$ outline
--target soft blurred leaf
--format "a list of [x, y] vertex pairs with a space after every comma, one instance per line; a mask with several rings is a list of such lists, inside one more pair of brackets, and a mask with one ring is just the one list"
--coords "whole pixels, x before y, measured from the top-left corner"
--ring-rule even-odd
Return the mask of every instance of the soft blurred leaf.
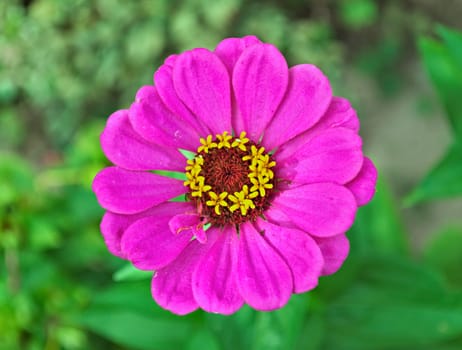
[[345, 1], [340, 1], [340, 16], [344, 23], [349, 26], [355, 29], [359, 29], [368, 25], [371, 25], [377, 19], [378, 11], [377, 5], [374, 0], [349, 0]]
[[194, 333], [191, 339], [187, 343], [185, 350], [195, 350], [199, 349], [204, 350], [220, 350], [220, 346], [215, 336], [208, 330], [205, 328]]
[[254, 341], [251, 349], [255, 350], [272, 349], [293, 349], [300, 337], [302, 328], [305, 320], [309, 304], [309, 294], [293, 295], [288, 303], [284, 308], [268, 313], [257, 313], [254, 327]]
[[424, 258], [427, 263], [442, 272], [452, 286], [462, 288], [462, 275], [459, 268], [462, 266], [462, 229], [449, 228], [436, 234], [432, 240], [426, 245], [424, 252]]
[[441, 161], [430, 171], [407, 198], [405, 201], [407, 205], [412, 205], [421, 202], [429, 200], [460, 195], [462, 194], [462, 141], [453, 144]]
[[153, 275], [153, 272], [149, 271], [144, 271], [136, 269], [131, 263], [127, 263], [122, 267], [114, 273], [113, 277], [114, 281], [120, 282], [123, 281], [131, 281], [151, 279]]
[[245, 305], [234, 314], [227, 316], [205, 313], [206, 326], [213, 332], [219, 340], [222, 349], [230, 350], [239, 349], [251, 349], [254, 338], [253, 337], [254, 326], [257, 312], [246, 305]]
[[452, 56], [457, 62], [459, 67], [462, 67], [462, 33], [440, 25], [436, 30], [437, 32], [444, 41], [444, 42]]
[[190, 318], [179, 318], [156, 306], [150, 295], [150, 288], [149, 283], [118, 283], [96, 295], [91, 305], [82, 315], [78, 315], [77, 322], [82, 326], [114, 342], [125, 346], [143, 350], [167, 349], [180, 348], [193, 334], [193, 325]]
[[389, 253], [398, 253], [403, 254], [408, 251], [408, 244], [403, 224], [396, 208], [397, 204], [386, 185], [379, 179], [376, 192], [372, 201], [366, 206], [359, 208], [355, 222], [348, 234], [351, 244], [352, 254], [368, 254], [373, 251], [380, 254]]
[[443, 31], [445, 36], [449, 41], [443, 43], [427, 38], [421, 38], [419, 41], [419, 47], [424, 63], [426, 69], [442, 102], [451, 126], [457, 139], [462, 139], [462, 105], [460, 102], [460, 98], [462, 91], [462, 65], [459, 61], [460, 52], [456, 47], [462, 45], [462, 40], [456, 36], [454, 32]]
[[8, 154], [0, 154], [0, 206], [12, 204], [12, 202], [28, 194], [30, 194], [33, 188], [33, 171], [27, 162], [16, 156]]
[[433, 271], [408, 260], [394, 256], [380, 257], [371, 256], [361, 260], [358, 266], [356, 280], [340, 294], [326, 305], [326, 331], [329, 336], [325, 338], [325, 349], [380, 349], [419, 348], [424, 345], [429, 345], [452, 339], [456, 336], [462, 335], [462, 304], [457, 296], [449, 295], [444, 287], [441, 277]]

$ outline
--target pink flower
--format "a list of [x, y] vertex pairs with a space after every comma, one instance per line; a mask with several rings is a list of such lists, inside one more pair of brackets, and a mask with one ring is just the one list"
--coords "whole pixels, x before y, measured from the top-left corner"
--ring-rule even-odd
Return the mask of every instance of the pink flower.
[[[282, 54], [272, 45], [260, 42], [255, 36], [224, 39], [213, 51], [199, 48], [169, 57], [154, 75], [154, 86], [142, 86], [129, 110], [120, 110], [111, 115], [101, 136], [101, 142], [105, 155], [116, 165], [99, 171], [93, 182], [93, 189], [101, 206], [107, 210], [100, 228], [110, 252], [133, 263], [139, 269], [156, 271], [152, 280], [152, 295], [159, 305], [177, 314], [185, 314], [201, 308], [209, 312], [232, 314], [245, 303], [258, 310], [273, 310], [286, 304], [292, 293], [301, 293], [314, 289], [320, 276], [335, 273], [346, 258], [350, 246], [345, 234], [353, 222], [357, 207], [366, 204], [373, 196], [377, 174], [373, 163], [363, 156], [361, 139], [358, 135], [359, 123], [355, 112], [346, 99], [333, 97], [329, 81], [317, 67], [306, 63], [289, 68]], [[163, 176], [162, 171], [178, 172], [185, 176], [183, 180]], [[195, 156], [187, 160], [179, 150], [189, 150]], [[186, 202], [170, 201], [181, 194]]]

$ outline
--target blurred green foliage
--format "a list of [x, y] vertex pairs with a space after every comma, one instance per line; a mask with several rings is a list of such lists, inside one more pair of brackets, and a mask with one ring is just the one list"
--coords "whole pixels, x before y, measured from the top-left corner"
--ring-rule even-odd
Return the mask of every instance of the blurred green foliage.
[[[128, 106], [139, 86], [150, 83], [155, 69], [168, 54], [198, 46], [212, 47], [224, 37], [252, 33], [280, 47], [291, 64], [310, 62], [318, 65], [327, 73], [339, 93], [345, 91], [344, 74], [351, 67], [356, 67], [376, 81], [386, 94], [398, 93], [403, 83], [399, 66], [413, 53], [409, 50], [420, 35], [419, 48], [423, 63], [446, 111], [449, 125], [453, 128], [454, 141], [446, 156], [422, 181], [408, 199], [408, 204], [462, 194], [461, 114], [462, 34], [445, 27], [438, 27], [438, 39], [421, 36], [433, 21], [431, 11], [418, 8], [410, 12], [408, 2], [361, 0], [308, 1], [176, 0], [136, 1], [91, 0], [6, 0], [0, 4], [0, 197], [0, 350], [109, 349], [276, 349], [395, 350], [403, 349], [454, 350], [462, 348], [462, 279], [459, 271], [462, 261], [462, 227], [441, 227], [437, 235], [424, 246], [422, 254], [413, 254], [403, 220], [400, 199], [395, 197], [385, 179], [381, 179], [374, 202], [359, 211], [356, 222], [348, 234], [351, 242], [351, 253], [344, 267], [335, 275], [321, 279], [319, 287], [311, 293], [294, 296], [285, 308], [269, 313], [256, 312], [248, 307], [229, 317], [198, 312], [179, 318], [156, 306], [150, 297], [149, 273], [139, 271], [107, 253], [98, 226], [103, 212], [90, 189], [91, 180], [97, 171], [108, 164], [101, 151], [98, 138], [108, 114], [119, 108]], [[347, 91], [348, 96], [355, 99], [358, 92]]]

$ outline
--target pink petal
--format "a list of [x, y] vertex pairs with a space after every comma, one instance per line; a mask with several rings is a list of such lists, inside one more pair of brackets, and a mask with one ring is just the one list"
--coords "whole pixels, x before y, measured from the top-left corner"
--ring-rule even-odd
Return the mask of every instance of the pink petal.
[[100, 205], [107, 210], [121, 214], [133, 214], [138, 213], [187, 192], [187, 188], [183, 185], [182, 181], [146, 172], [138, 172], [128, 171], [118, 167], [109, 167], [100, 171], [93, 180], [92, 188], [97, 198]]
[[212, 228], [208, 231], [217, 231], [218, 239], [208, 252], [204, 255], [198, 264], [193, 275], [193, 292], [195, 299], [198, 303], [205, 311], [224, 314], [232, 314], [243, 305], [243, 299], [238, 291], [236, 281], [237, 253], [238, 238], [234, 226], [225, 226], [222, 232], [218, 232], [218, 228]]
[[287, 64], [283, 56], [273, 45], [267, 44], [257, 44], [246, 48], [236, 63], [233, 74], [233, 85], [238, 107], [241, 113], [243, 126], [248, 135], [253, 141], [258, 142], [264, 130], [276, 111], [285, 93], [288, 82], [288, 69]]
[[199, 261], [210, 248], [216, 240], [216, 235], [211, 234], [207, 244], [201, 244], [196, 241], [191, 241], [188, 245], [173, 262], [163, 268], [158, 270], [155, 274], [152, 281], [152, 295], [155, 301], [162, 307], [176, 314], [183, 315], [192, 312], [198, 308], [198, 304], [194, 298], [192, 284], [192, 277], [194, 272]]
[[[219, 43], [214, 52], [222, 61], [225, 65], [230, 76], [232, 76], [235, 64], [245, 49], [253, 45], [261, 43], [257, 37], [253, 36], [246, 36], [242, 38], [228, 38]], [[237, 105], [235, 96], [232, 93], [232, 126], [234, 131], [238, 134], [245, 129], [240, 111]]]
[[312, 127], [325, 113], [329, 105], [332, 98], [332, 92], [329, 81], [326, 77], [316, 66], [308, 64], [293, 66], [289, 71], [289, 85], [284, 99], [265, 132], [263, 143], [266, 149], [271, 150], [283, 144], [289, 140]]
[[327, 110], [323, 117], [311, 128], [286, 143], [276, 152], [278, 159], [282, 160], [288, 158], [299, 149], [304, 147], [308, 141], [319, 133], [328, 129], [341, 127], [350, 129], [355, 132], [359, 132], [359, 121], [357, 117], [356, 112], [351, 106], [348, 100], [338, 97], [333, 97]]
[[170, 202], [168, 203], [164, 203], [140, 213], [131, 215], [118, 214], [107, 211], [104, 215], [101, 222], [100, 227], [104, 240], [109, 251], [114, 255], [126, 259], [126, 255], [121, 251], [121, 240], [124, 233], [127, 228], [136, 221], [142, 218], [153, 215], [160, 215], [163, 210], [168, 210], [169, 215], [171, 215], [171, 210], [178, 210], [185, 212], [194, 210], [193, 206], [189, 203], [177, 202]]
[[110, 253], [121, 258], [126, 259], [126, 255], [122, 253], [120, 245], [121, 238], [127, 227], [137, 220], [134, 215], [125, 215], [117, 214], [107, 211], [104, 215], [101, 222], [100, 227], [101, 232], [103, 236], [105, 243]]
[[166, 66], [173, 67], [174, 64], [178, 56], [177, 54], [172, 54], [168, 56], [164, 61], [164, 63]]
[[194, 130], [194, 126], [189, 125], [186, 121], [179, 118], [168, 109], [165, 106], [160, 98], [156, 89], [154, 86], [144, 86], [137, 95], [137, 99], [131, 106], [129, 112], [130, 121], [135, 131], [144, 138], [150, 142], [170, 147], [191, 150], [195, 150], [199, 142], [199, 134]]
[[341, 127], [348, 128], [358, 133], [360, 127], [358, 118], [356, 112], [353, 108], [348, 100], [344, 98], [340, 97], [333, 97], [330, 105], [325, 114], [319, 121], [310, 131], [314, 133], [315, 132], [320, 132], [326, 129]]
[[301, 293], [312, 289], [317, 286], [319, 277], [324, 263], [322, 254], [316, 242], [306, 233], [297, 229], [288, 228], [275, 225], [263, 220], [259, 219], [257, 223], [260, 230], [264, 231], [263, 236], [275, 250], [279, 252], [284, 259], [291, 270], [294, 283], [294, 293]]
[[327, 237], [314, 237], [321, 251], [324, 258], [324, 266], [322, 271], [322, 275], [329, 275], [334, 273], [338, 271], [347, 257], [349, 252], [349, 242], [345, 234], [335, 235], [337, 236]]
[[293, 289], [292, 275], [290, 270], [283, 258], [268, 244], [259, 232], [258, 233], [251, 223], [246, 223], [240, 226], [240, 230], [237, 271], [237, 282], [240, 293], [246, 302], [255, 309], [265, 311], [279, 308], [286, 304], [290, 297]]
[[226, 68], [219, 58], [213, 53], [205, 49], [193, 49], [195, 50], [185, 52], [178, 57], [175, 63], [173, 71], [173, 80], [175, 89], [178, 95], [186, 106], [201, 120], [203, 124], [207, 125], [213, 133], [221, 133], [225, 131], [231, 132], [231, 104], [230, 81]]
[[378, 175], [377, 170], [374, 165], [372, 161], [368, 158], [364, 157], [363, 165], [358, 175], [352, 181], [347, 184], [347, 188], [352, 192], [356, 199], [358, 206], [362, 206], [368, 203], [373, 197], [375, 193], [375, 188], [377, 180]]
[[172, 211], [165, 216], [155, 215], [143, 218], [128, 227], [123, 236], [121, 242], [122, 251], [136, 268], [143, 270], [155, 270], [164, 267], [173, 261], [189, 243], [191, 239], [191, 235], [186, 232], [178, 234], [172, 234], [169, 227], [168, 223], [173, 215], [178, 214]]
[[361, 138], [354, 132], [349, 129], [343, 128], [333, 128], [318, 134], [308, 141], [303, 148], [300, 149], [289, 158], [281, 163], [276, 155], [276, 161], [279, 165], [279, 169], [278, 176], [297, 184], [302, 184], [322, 182], [334, 182], [339, 184], [343, 184], [354, 178], [360, 170], [363, 162], [362, 145]]
[[184, 214], [184, 213], [176, 215], [169, 221], [169, 226], [171, 231], [175, 234], [179, 234], [188, 231], [190, 231], [186, 233], [198, 239], [200, 243], [206, 243], [206, 234], [203, 228], [203, 223], [198, 213], [191, 212]]
[[208, 135], [210, 132], [209, 128], [201, 123], [183, 103], [178, 96], [173, 84], [173, 65], [176, 61], [177, 55], [176, 58], [170, 62], [171, 65], [164, 64], [154, 73], [154, 80], [157, 91], [165, 106], [182, 120], [183, 120], [195, 130], [196, 130], [202, 135]]
[[355, 199], [351, 192], [341, 185], [330, 183], [318, 183], [314, 184], [310, 184], [283, 191], [279, 195], [274, 198], [271, 208], [265, 212], [265, 216], [278, 225], [278, 223], [272, 216], [272, 210], [281, 211], [299, 228], [315, 236], [326, 237], [333, 236], [347, 231], [353, 223], [357, 208]]
[[235, 65], [238, 59], [244, 50], [248, 47], [262, 42], [255, 36], [250, 35], [242, 38], [227, 38], [220, 42], [217, 46], [214, 51], [215, 53], [221, 60], [225, 65], [231, 77]]
[[185, 160], [181, 153], [172, 148], [168, 148], [150, 143], [135, 132], [130, 123], [127, 110], [121, 110], [112, 114], [108, 120], [105, 128], [100, 138], [103, 151], [109, 160], [115, 164], [126, 169], [133, 170], [171, 170], [184, 171]]

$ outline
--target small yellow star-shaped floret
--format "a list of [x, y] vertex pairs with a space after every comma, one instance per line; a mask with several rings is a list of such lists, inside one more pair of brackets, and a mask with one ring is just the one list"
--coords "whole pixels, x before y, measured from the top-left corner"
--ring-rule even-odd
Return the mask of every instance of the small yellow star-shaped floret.
[[242, 158], [242, 160], [246, 161], [247, 160], [252, 160], [252, 162], [256, 161], [257, 160], [261, 157], [265, 150], [265, 148], [263, 147], [258, 148], [254, 145], [252, 145], [251, 148], [251, 155], [247, 155]]
[[198, 147], [197, 153], [199, 153], [202, 151], [204, 151], [206, 153], [208, 153], [209, 149], [218, 147], [216, 143], [212, 141], [212, 136], [210, 135], [208, 135], [206, 139], [202, 138], [199, 140], [201, 144], [202, 145]]
[[244, 145], [250, 141], [246, 136], [246, 132], [244, 131], [243, 130], [240, 134], [239, 138], [236, 138], [231, 145], [233, 147], [238, 147], [240, 150], [245, 151], [247, 150], [247, 147]]
[[227, 131], [225, 131], [221, 134], [217, 134], [216, 136], [219, 142], [218, 141], [217, 147], [220, 149], [224, 147], [229, 148], [231, 148], [231, 145], [229, 141], [230, 139], [231, 141], [232, 137], [230, 134], [229, 136]]
[[225, 200], [228, 194], [227, 192], [223, 192], [218, 195], [215, 192], [211, 191], [207, 193], [209, 194], [210, 200], [206, 201], [206, 205], [209, 206], [214, 206], [214, 210], [217, 215], [221, 215], [220, 209], [220, 205], [222, 207], [226, 207], [229, 205], [228, 204]]
[[[260, 177], [250, 179], [253, 185], [249, 190], [253, 193], [259, 193], [262, 198], [266, 195], [266, 189], [272, 189], [274, 184], [268, 183], [270, 179], [268, 177], [258, 176]], [[258, 191], [258, 192], [252, 192], [254, 191]]]
[[249, 195], [248, 186], [245, 184], [240, 192], [235, 192], [234, 195], [229, 195], [228, 198], [233, 203], [230, 208], [230, 211], [233, 212], [240, 209], [242, 217], [246, 215], [249, 208], [254, 209], [255, 205], [251, 199], [259, 195], [257, 192], [254, 192]]
[[191, 185], [191, 189], [193, 189], [196, 191], [191, 192], [191, 196], [194, 197], [202, 197], [202, 194], [211, 190], [211, 186], [207, 185], [204, 183], [205, 179], [203, 176], [198, 176], [196, 179], [196, 181], [194, 189]]

